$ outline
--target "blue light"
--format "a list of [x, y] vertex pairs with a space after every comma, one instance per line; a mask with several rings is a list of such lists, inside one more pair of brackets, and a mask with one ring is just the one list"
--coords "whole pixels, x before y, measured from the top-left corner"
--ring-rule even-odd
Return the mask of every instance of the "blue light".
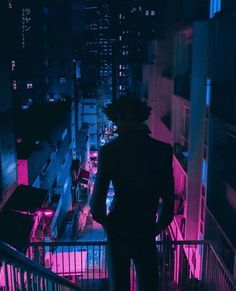
[[216, 13], [221, 11], [221, 0], [211, 0], [210, 3], [210, 18], [213, 18], [214, 17]]
[[202, 184], [206, 186], [207, 178], [207, 163], [205, 159], [203, 159], [202, 166]]
[[76, 70], [75, 74], [76, 72], [76, 77], [77, 79], [81, 77], [80, 61], [76, 61]]
[[207, 79], [206, 82], [206, 105], [209, 106], [210, 106], [211, 98], [211, 79]]

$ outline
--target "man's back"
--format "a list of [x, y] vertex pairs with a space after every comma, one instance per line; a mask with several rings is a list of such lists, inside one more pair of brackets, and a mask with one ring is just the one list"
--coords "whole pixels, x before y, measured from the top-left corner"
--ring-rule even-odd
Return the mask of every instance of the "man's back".
[[[109, 278], [110, 290], [115, 291], [130, 291], [130, 266], [131, 258], [135, 266], [138, 291], [158, 291], [158, 263], [155, 236], [163, 231], [171, 222], [173, 218], [174, 200], [174, 186], [172, 166], [172, 146], [153, 139], [149, 137], [150, 131], [144, 122], [149, 117], [151, 109], [147, 104], [134, 96], [128, 94], [115, 99], [103, 110], [110, 120], [117, 124], [119, 137], [101, 148], [99, 153], [98, 170], [95, 185], [90, 204], [93, 219], [102, 224], [107, 234], [107, 242], [106, 249]], [[106, 212], [106, 199], [109, 185], [112, 180], [115, 193], [109, 216]], [[162, 200], [162, 206], [156, 223], [156, 214], [160, 196]]]
[[[107, 180], [112, 181], [115, 193], [109, 214], [107, 218], [107, 225], [113, 232], [124, 233], [136, 236], [144, 236], [155, 233], [156, 215], [159, 199], [162, 195], [165, 186], [167, 171], [171, 170], [167, 168], [172, 155], [172, 151], [171, 146], [162, 142], [156, 140], [150, 137], [144, 131], [134, 131], [122, 134], [111, 142], [102, 147], [100, 153], [102, 156], [102, 168], [106, 169], [103, 173], [103, 180], [105, 184]], [[101, 182], [97, 181], [95, 185], [94, 195], [99, 197], [104, 189], [105, 185], [101, 185]]]

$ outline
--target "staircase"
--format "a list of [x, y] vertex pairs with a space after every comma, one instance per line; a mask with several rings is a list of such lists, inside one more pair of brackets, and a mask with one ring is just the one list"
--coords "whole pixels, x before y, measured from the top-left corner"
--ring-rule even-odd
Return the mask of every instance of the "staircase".
[[4, 242], [0, 241], [0, 290], [5, 291], [31, 290], [38, 291], [50, 290], [51, 291], [80, 291], [81, 289], [77, 286], [64, 278], [59, 276], [51, 271], [47, 269], [38, 263], [29, 259], [24, 255]]

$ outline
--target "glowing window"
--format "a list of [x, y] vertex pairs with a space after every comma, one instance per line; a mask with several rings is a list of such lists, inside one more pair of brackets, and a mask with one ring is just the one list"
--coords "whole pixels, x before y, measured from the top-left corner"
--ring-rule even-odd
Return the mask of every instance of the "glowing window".
[[16, 80], [13, 80], [13, 90], [17, 90], [17, 84]]
[[151, 10], [151, 16], [154, 16], [155, 15], [155, 11], [153, 10]]
[[28, 82], [27, 85], [27, 89], [32, 89], [33, 87], [33, 86], [32, 82]]
[[210, 18], [214, 17], [215, 13], [220, 12], [221, 10], [221, 0], [210, 0]]
[[12, 60], [11, 63], [11, 68], [13, 72], [15, 70], [15, 66], [16, 66], [15, 60]]
[[149, 16], [149, 11], [147, 9], [145, 12], [145, 16]]

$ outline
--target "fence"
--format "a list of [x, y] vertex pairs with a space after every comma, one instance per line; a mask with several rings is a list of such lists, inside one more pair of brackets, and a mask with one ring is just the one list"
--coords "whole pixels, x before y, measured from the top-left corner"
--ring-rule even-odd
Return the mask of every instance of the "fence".
[[[161, 241], [157, 243], [159, 270], [159, 280], [160, 290], [172, 290], [185, 291], [189, 290], [226, 291], [236, 291], [235, 282], [209, 243], [205, 241]], [[31, 259], [35, 260], [48, 269], [69, 280], [78, 286], [83, 290], [108, 290], [108, 274], [106, 264], [105, 240], [97, 242], [61, 242], [39, 243], [30, 243], [27, 254]], [[131, 265], [130, 275], [131, 291], [136, 291], [136, 280], [135, 267]]]
[[34, 262], [26, 257], [22, 254], [13, 248], [1, 241], [0, 242], [0, 290], [4, 291], [29, 290], [42, 291], [46, 290], [57, 291], [65, 291], [69, 290], [73, 291], [80, 290], [80, 288], [64, 278], [59, 276], [51, 271], [44, 268], [36, 262]]

